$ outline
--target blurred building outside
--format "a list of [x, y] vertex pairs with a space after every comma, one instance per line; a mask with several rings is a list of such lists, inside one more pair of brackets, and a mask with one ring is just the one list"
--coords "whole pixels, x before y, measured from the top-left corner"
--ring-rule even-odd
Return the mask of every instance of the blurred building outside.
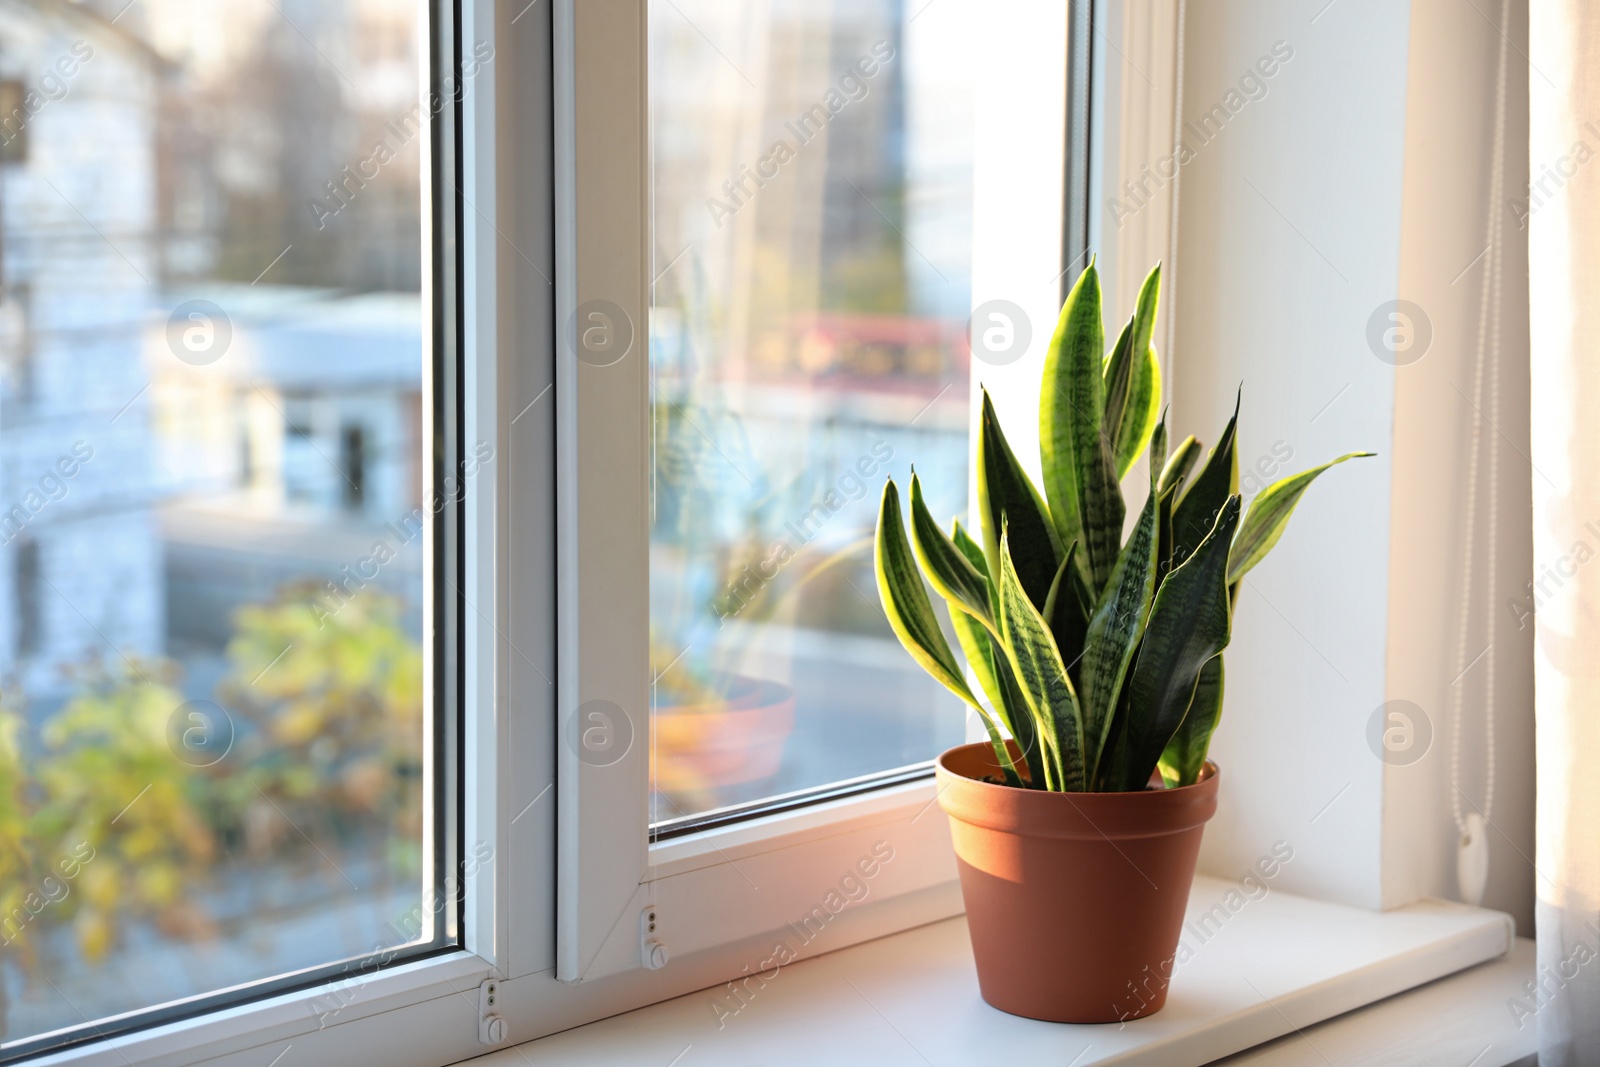
[[[405, 0], [327, 0], [217, 6], [178, 0], [0, 0], [0, 699], [24, 714], [34, 751], [38, 727], [69, 700], [86, 665], [165, 657], [177, 663], [188, 698], [213, 698], [238, 607], [267, 602], [289, 581], [336, 580], [416, 508], [421, 497], [420, 145], [388, 134], [398, 154], [335, 218], [310, 210], [385, 131], [417, 111], [416, 5]], [[417, 899], [414, 884], [352, 896], [338, 874], [286, 868], [219, 873], [210, 885], [189, 887], [216, 923], [215, 936], [196, 946], [137, 923], [92, 969], [76, 965], [71, 928], [31, 930], [71, 1006], [0, 951], [0, 1037], [79, 1023], [78, 1007], [96, 1016], [173, 998], [369, 949]], [[175, 310], [200, 299], [222, 311], [204, 324], [228, 337], [217, 359], [197, 365], [178, 357], [168, 325]], [[369, 583], [407, 604], [409, 633], [420, 640], [423, 548], [417, 537]], [[348, 878], [370, 887], [386, 884], [370, 849], [327, 846]]]

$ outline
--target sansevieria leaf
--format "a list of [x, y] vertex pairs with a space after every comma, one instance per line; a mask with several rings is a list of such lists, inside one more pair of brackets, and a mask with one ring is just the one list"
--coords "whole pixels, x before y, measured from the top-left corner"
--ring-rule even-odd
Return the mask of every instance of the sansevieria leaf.
[[[1033, 788], [1046, 788], [1047, 782], [1042, 745], [1029, 709], [1003, 653], [996, 652], [996, 636], [965, 613], [953, 612], [951, 618], [964, 653], [1002, 723], [1020, 748], [1030, 772], [1030, 781]], [[953, 524], [951, 538], [953, 544], [983, 578], [990, 597], [991, 615], [998, 625], [998, 598], [987, 571], [987, 563], [982, 550], [957, 520]], [[974, 652], [984, 660], [981, 668], [975, 657]]]
[[[1040, 400], [1040, 439], [1044, 490], [1061, 546], [1081, 541], [1078, 465], [1075, 460], [1076, 423], [1092, 417], [1097, 429], [1103, 408], [1101, 367], [1104, 345], [1100, 287], [1093, 259], [1068, 293], [1047, 350]], [[1080, 564], [1086, 577], [1089, 573], [1086, 558]]]
[[1188, 476], [1203, 450], [1201, 444], [1193, 435], [1189, 435], [1173, 450], [1162, 467], [1158, 485], [1159, 491], [1164, 492]]
[[881, 500], [875, 546], [875, 571], [881, 602], [892, 629], [910, 654], [929, 674], [969, 704], [977, 704], [946, 641], [925, 591], [905, 533], [897, 488], [891, 478], [886, 483]]
[[970, 535], [959, 520], [954, 520], [952, 526], [952, 542], [983, 579], [990, 598], [991, 617], [998, 623], [998, 599], [994, 583], [988, 569], [988, 562], [983, 549]]
[[951, 613], [952, 624], [968, 664], [994, 709], [996, 716], [1017, 744], [1029, 772], [1028, 778], [1031, 788], [1045, 789], [1048, 779], [1044, 764], [1044, 757], [1030, 709], [1018, 688], [1009, 665], [1003, 654], [996, 655], [994, 639], [990, 632], [972, 616], [957, 611]]
[[1123, 789], [1142, 789], [1189, 708], [1202, 666], [1226, 647], [1232, 630], [1226, 578], [1228, 550], [1239, 520], [1240, 498], [1232, 495], [1225, 502], [1212, 529], [1190, 557], [1171, 571], [1154, 597], [1140, 650], [1128, 681], [1130, 713], [1122, 740], [1117, 776]]
[[[1329, 467], [1366, 453], [1353, 453], [1268, 486], [1245, 513], [1239, 491], [1238, 403], [1209, 454], [1193, 436], [1173, 443], [1161, 407], [1161, 378], [1153, 343], [1162, 275], [1159, 266], [1145, 278], [1132, 316], [1106, 354], [1098, 268], [1092, 260], [1067, 295], [1045, 356], [1039, 407], [1041, 481], [1032, 480], [1010, 447], [987, 390], [982, 395], [971, 531], [956, 522], [945, 533], [929, 511], [922, 478], [912, 473], [906, 515], [893, 480], [884, 487], [875, 542], [875, 574], [889, 624], [915, 661], [980, 715], [1008, 784], [1055, 791], [1116, 791], [1185, 786], [1197, 781], [1221, 713], [1232, 610], [1242, 579], [1277, 543], [1306, 488]], [[1126, 504], [1119, 483], [1143, 456], [1149, 487], [1123, 543]], [[948, 608], [953, 642], [933, 606], [940, 598]]]
[[1054, 579], [1042, 613], [1075, 687], [1077, 682], [1092, 605], [1075, 562], [1079, 547], [1075, 542], [1069, 549]]
[[1025, 696], [1007, 657], [997, 650], [995, 656], [995, 671], [1011, 721], [1017, 727], [1013, 735], [1022, 751], [1032, 782], [1041, 788], [1057, 789], [1053, 754], [1050, 750], [1047, 739], [1032, 716]]
[[1000, 686], [994, 671], [994, 654], [989, 632], [973, 617], [961, 612], [951, 612], [952, 626], [971, 672], [994, 707], [1003, 724], [1011, 728], [1001, 704]]
[[1088, 623], [1080, 679], [1088, 773], [1093, 778], [1132, 656], [1143, 632], [1144, 622], [1155, 589], [1157, 537], [1157, 497], [1151, 492]]
[[1156, 494], [1159, 487], [1159, 479], [1166, 461], [1168, 438], [1165, 421], [1165, 413], [1152, 431], [1148, 444], [1149, 450], [1149, 459], [1150, 487], [1152, 494]]
[[1173, 514], [1177, 497], [1181, 492], [1184, 481], [1181, 477], [1171, 484], [1159, 489], [1157, 508], [1157, 589], [1175, 564], [1174, 556], [1175, 542], [1173, 527]]
[[979, 713], [1002, 766], [1013, 779], [1017, 775], [991, 715], [971, 691], [936, 619], [906, 538], [897, 489], [891, 478], [886, 483], [880, 505], [875, 546], [875, 573], [882, 605], [893, 631], [916, 662], [935, 679]]
[[912, 545], [923, 572], [934, 589], [955, 608], [979, 620], [991, 629], [998, 627], [991, 613], [990, 594], [987, 580], [962, 553], [933, 518], [925, 503], [919, 477], [913, 472], [910, 488]]
[[1055, 764], [1056, 788], [1068, 791], [1083, 791], [1086, 787], [1083, 727], [1077, 696], [1043, 617], [1026, 594], [1011, 562], [1009, 533], [1003, 531], [998, 588], [1000, 604], [1001, 642], [1014, 675], [1041, 732], [1047, 738]]
[[[1134, 352], [1151, 350], [1159, 299], [1161, 266], [1159, 262], [1149, 273], [1141, 285], [1133, 318], [1134, 332], [1133, 340]], [[1154, 405], [1151, 408], [1152, 412], [1160, 405]]]
[[1102, 372], [1102, 391], [1103, 403], [1101, 425], [1103, 433], [1113, 444], [1113, 454], [1116, 459], [1115, 443], [1128, 408], [1129, 393], [1136, 363], [1133, 354], [1134, 321], [1130, 319], [1123, 327], [1110, 353], [1104, 360]]
[[[1101, 425], [1104, 410], [1101, 299], [1097, 271], [1092, 261], [1070, 291], [1047, 352], [1041, 387], [1040, 414], [1041, 459], [1046, 493], [1061, 545], [1077, 539], [1083, 547], [1085, 577], [1096, 596], [1109, 577], [1119, 552], [1125, 510], [1111, 444]], [[1076, 506], [1076, 517], [1067, 513]]]
[[1263, 490], [1254, 499], [1241, 525], [1230, 556], [1228, 582], [1235, 583], [1270, 552], [1282, 535], [1295, 507], [1306, 490], [1319, 475], [1333, 466], [1351, 459], [1374, 456], [1372, 452], [1353, 452], [1322, 465], [1279, 480]]
[[1226, 500], [1238, 491], [1239, 478], [1236, 451], [1236, 429], [1238, 413], [1237, 398], [1235, 411], [1199, 474], [1195, 476], [1179, 499], [1174, 510], [1174, 566], [1186, 560], [1212, 528]]
[[1012, 560], [1024, 589], [1035, 606], [1042, 607], [1061, 558], [1062, 548], [1045, 503], [1014, 455], [1001, 429], [986, 389], [983, 393], [976, 463], [980, 532], [990, 575], [999, 575], [1001, 529], [1008, 524], [1013, 536]]
[[1220, 654], [1207, 661], [1200, 673], [1189, 708], [1178, 730], [1168, 744], [1160, 759], [1160, 770], [1167, 787], [1195, 784], [1203, 767], [1210, 740], [1220, 718], [1224, 686], [1223, 658]]
[[1161, 400], [1161, 380], [1158, 360], [1151, 344], [1159, 295], [1160, 265], [1149, 273], [1142, 286], [1135, 313], [1105, 366], [1105, 406], [1102, 424], [1111, 443], [1118, 476], [1124, 478], [1143, 451], [1156, 423]]

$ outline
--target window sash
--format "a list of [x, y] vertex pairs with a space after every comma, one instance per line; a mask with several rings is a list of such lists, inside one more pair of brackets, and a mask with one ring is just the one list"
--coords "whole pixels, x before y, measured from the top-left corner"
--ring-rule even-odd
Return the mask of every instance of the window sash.
[[[612, 929], [627, 925], [623, 913], [648, 868], [646, 835], [649, 703], [648, 622], [647, 246], [648, 234], [647, 4], [641, 0], [570, 0], [555, 6], [556, 206], [556, 397], [558, 405], [558, 653], [557, 794], [563, 833], [558, 835], [557, 975], [570, 982], [586, 976]], [[617, 361], [601, 366], [577, 357], [579, 308], [621, 318], [612, 327], [629, 331], [632, 343]], [[603, 715], [596, 725], [627, 733], [621, 758], [582, 758], [583, 716]]]
[[[649, 665], [648, 660], [649, 460], [647, 306], [649, 227], [648, 4], [642, 0], [566, 0], [555, 5], [557, 290], [559, 606], [557, 978], [588, 983], [641, 973], [639, 915], [653, 907], [670, 955], [713, 956], [774, 931], [805, 912], [879, 839], [897, 850], [892, 872], [844, 926], [876, 937], [913, 912], [922, 921], [961, 910], [944, 817], [934, 809], [932, 777], [788, 810], [751, 812], [745, 821], [714, 825], [652, 845], [648, 806]], [[1034, 353], [1009, 367], [974, 366], [1002, 408], [1035, 405], [1043, 351], [1059, 306], [1066, 246], [1079, 261], [1087, 227], [1090, 3], [1038, 4], [1025, 0], [989, 14], [977, 51], [994, 55], [979, 91], [973, 301], [1001, 297], [1022, 303], [1036, 324]], [[614, 363], [578, 359], [577, 313], [607, 302], [632, 324], [632, 348]], [[582, 756], [576, 737], [581, 717], [598, 707], [631, 734], [631, 747], [612, 763]], [[736, 958], [728, 975], [763, 958]]]
[[[510, 757], [503, 717], [495, 715], [493, 675], [506, 642], [494, 626], [474, 625], [470, 604], [504, 603], [496, 588], [496, 561], [508, 547], [496, 536], [495, 509], [505, 485], [504, 438], [493, 400], [496, 377], [492, 339], [484, 346], [482, 321], [497, 310], [491, 291], [497, 274], [483, 252], [497, 242], [492, 215], [465, 216], [461, 205], [474, 199], [493, 204], [493, 178], [459, 146], [480, 147], [493, 112], [493, 78], [471, 85], [461, 78], [459, 40], [495, 43], [492, 0], [428, 3], [422, 85], [446, 105], [433, 112], [423, 151], [422, 193], [424, 208], [423, 333], [432, 343], [423, 395], [423, 440], [434, 443], [425, 461], [423, 500], [444, 502], [434, 513], [433, 580], [425, 585], [424, 617], [431, 642], [423, 683], [430, 710], [424, 745], [426, 866], [433, 872], [460, 872], [460, 880], [432, 877], [436, 890], [450, 890], [454, 898], [433, 916], [434, 942], [327, 964], [34, 1038], [6, 1049], [5, 1060], [25, 1056], [30, 1063], [225, 1063], [230, 1053], [284, 1038], [298, 1046], [338, 1048], [340, 1035], [362, 1030], [367, 1049], [391, 1044], [395, 1055], [409, 1055], [415, 1034], [397, 1042], [364, 1024], [398, 1007], [417, 1007], [496, 975], [496, 961], [510, 957], [510, 937], [497, 917], [505, 851], [494, 767]], [[493, 443], [495, 451], [468, 487], [461, 471], [468, 440]], [[473, 781], [475, 793], [463, 794], [462, 781]]]

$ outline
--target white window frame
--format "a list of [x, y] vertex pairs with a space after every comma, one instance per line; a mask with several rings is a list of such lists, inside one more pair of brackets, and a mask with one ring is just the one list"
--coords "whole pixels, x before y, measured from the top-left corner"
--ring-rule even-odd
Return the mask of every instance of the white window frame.
[[[460, 187], [433, 192], [433, 164], [438, 148], [457, 133], [447, 105], [433, 120], [435, 137], [423, 140], [422, 201], [429, 218], [435, 201], [448, 211], [459, 191], [461, 295], [458, 308], [464, 347], [461, 406], [464, 442], [494, 442], [496, 458], [464, 490], [461, 521], [466, 550], [460, 590], [435, 590], [438, 598], [460, 593], [464, 649], [459, 771], [464, 781], [456, 854], [466, 842], [491, 849], [486, 862], [466, 865], [461, 882], [465, 917], [461, 948], [385, 967], [355, 970], [346, 978], [36, 1055], [24, 1061], [30, 1064], [166, 1065], [255, 1063], [265, 1051], [267, 1062], [288, 1046], [316, 1062], [450, 1062], [488, 1050], [478, 1039], [479, 984], [503, 977], [517, 960], [537, 960], [540, 943], [537, 890], [522, 899], [531, 907], [510, 907], [512, 880], [537, 866], [551, 836], [550, 808], [519, 823], [512, 808], [528, 783], [507, 773], [513, 765], [537, 770], [549, 753], [537, 741], [537, 723], [549, 719], [550, 695], [531, 685], [513, 710], [507, 687], [518, 679], [517, 653], [507, 633], [511, 604], [511, 521], [514, 505], [536, 498], [516, 575], [528, 601], [553, 597], [553, 576], [538, 554], [551, 540], [539, 517], [548, 512], [551, 476], [548, 441], [554, 414], [533, 404], [512, 432], [514, 398], [504, 391], [550, 375], [549, 344], [534, 345], [517, 360], [503, 339], [548, 328], [550, 295], [537, 293], [502, 301], [499, 289], [519, 273], [507, 260], [521, 256], [499, 229], [501, 170], [515, 162], [536, 180], [541, 171], [498, 152], [497, 105], [522, 70], [516, 57], [547, 55], [548, 35], [538, 19], [528, 20], [520, 48], [508, 35], [512, 15], [489, 0], [458, 0], [458, 27], [465, 58], [478, 43], [496, 50], [474, 79], [445, 83], [444, 98], [461, 88]], [[433, 292], [432, 247], [423, 251], [423, 293]], [[434, 4], [420, 0], [425, 38], [434, 30]], [[517, 110], [537, 123], [536, 91]], [[524, 493], [513, 499], [509, 470], [516, 467]], [[431, 308], [422, 335], [433, 337]]]
[[[465, 495], [461, 622], [465, 647], [460, 854], [488, 845], [493, 858], [466, 872], [462, 949], [360, 974], [340, 984], [338, 1011], [326, 1012], [328, 986], [282, 994], [38, 1056], [34, 1064], [258, 1064], [293, 1046], [296, 1062], [452, 1062], [482, 1053], [480, 985], [493, 979], [504, 1046], [738, 977], [772, 957], [774, 936], [824, 906], [842, 877], [874, 866], [865, 899], [848, 904], [812, 943], [794, 941], [799, 959], [960, 913], [962, 906], [947, 826], [929, 778], [717, 828], [650, 846], [648, 784], [646, 285], [647, 243], [646, 0], [553, 0], [548, 5], [457, 0], [462, 55], [486, 44], [494, 52], [461, 101], [460, 188], [423, 193], [447, 207], [459, 193], [464, 441], [494, 441], [496, 460]], [[1056, 36], [1038, 31], [1039, 0], [1017, 0], [986, 21], [986, 47], [1007, 58], [981, 112], [1016, 123], [1018, 95], [1030, 99], [1030, 132], [987, 145], [988, 205], [1011, 217], [976, 253], [975, 295], [1025, 277], [1029, 314], [1052, 323], [1059, 303], [1064, 213], [1066, 13]], [[632, 353], [610, 368], [580, 364], [570, 344], [571, 315], [585, 299], [611, 299], [636, 323]], [[597, 698], [619, 705], [635, 727], [633, 746], [612, 766], [585, 764], [562, 738], [570, 710]], [[1034, 390], [1048, 329], [1041, 330], [1029, 357], [985, 381], [1004, 405]], [[671, 961], [658, 971], [642, 966], [636, 915], [653, 904]], [[1036, 136], [1040, 109], [1058, 97], [1060, 142]], [[997, 181], [1012, 166], [1040, 176], [1024, 198]]]
[[[775, 934], [813, 912], [875, 848], [893, 850], [861, 902], [841, 909], [839, 926], [794, 954], [798, 958], [957, 913], [961, 906], [946, 822], [935, 807], [932, 777], [651, 845], [648, 816], [648, 364], [644, 341], [649, 278], [648, 183], [647, 5], [639, 0], [571, 0], [557, 5], [557, 136], [558, 394], [570, 419], [559, 429], [560, 533], [559, 828], [556, 977], [586, 985], [613, 978], [643, 980], [665, 997], [759, 969], [773, 956]], [[1067, 5], [1018, 1], [985, 11], [982, 50], [1005, 59], [980, 66], [974, 303], [988, 291], [1022, 302], [1036, 325], [1029, 355], [1009, 367], [977, 367], [1002, 406], [1036, 403], [1038, 374], [1061, 298], [1067, 207]], [[576, 359], [576, 316], [600, 300], [622, 309], [634, 340], [630, 351], [603, 367]], [[631, 735], [632, 746], [613, 763], [583, 759], [575, 739], [580, 708], [586, 721]], [[654, 912], [660, 938], [675, 961], [659, 972], [643, 971], [638, 916]], [[1077, 193], [1080, 227], [1088, 200], [1082, 178]], [[1088, 56], [1085, 24], [1078, 62]], [[587, 718], [592, 707], [615, 722]]]

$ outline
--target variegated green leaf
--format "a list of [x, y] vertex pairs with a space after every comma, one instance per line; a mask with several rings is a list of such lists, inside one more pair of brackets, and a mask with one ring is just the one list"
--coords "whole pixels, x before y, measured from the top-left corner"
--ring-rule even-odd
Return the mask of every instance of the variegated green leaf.
[[991, 613], [991, 600], [988, 579], [977, 570], [955, 545], [933, 518], [925, 503], [919, 477], [913, 472], [910, 489], [912, 545], [924, 574], [935, 590], [955, 608], [972, 616], [991, 629], [997, 625]]
[[1083, 663], [1079, 673], [1088, 773], [1094, 775], [1132, 656], [1142, 636], [1145, 618], [1155, 589], [1157, 538], [1157, 496], [1149, 494], [1139, 519], [1089, 620], [1084, 644]]
[[1040, 415], [1041, 458], [1046, 494], [1061, 545], [1076, 539], [1083, 545], [1083, 569], [1091, 589], [1098, 595], [1114, 566], [1119, 551], [1125, 510], [1111, 443], [1103, 428], [1103, 337], [1100, 290], [1096, 266], [1092, 261], [1070, 291], [1047, 352], [1041, 388]]
[[1043, 499], [1014, 456], [998, 421], [986, 389], [983, 394], [976, 465], [980, 528], [989, 575], [999, 574], [1000, 539], [1003, 526], [1009, 525], [1013, 546], [1012, 560], [1024, 588], [1035, 606], [1042, 606], [1062, 556], [1062, 547]]
[[1079, 546], [1075, 542], [1069, 549], [1052, 583], [1043, 614], [1069, 675], [1076, 687], [1092, 605], [1075, 562]]
[[[1117, 435], [1113, 440], [1113, 451], [1119, 476], [1125, 476], [1138, 460], [1158, 419], [1163, 393], [1163, 385], [1157, 352], [1153, 346], [1147, 346], [1136, 370], [1125, 414]], [[1142, 418], [1134, 417], [1142, 413]]]
[[994, 655], [989, 633], [974, 617], [962, 612], [951, 612], [952, 626], [970, 671], [1008, 729], [1010, 725], [1006, 720], [1005, 710], [1001, 705], [1002, 698], [998, 680], [994, 672]]
[[[957, 612], [952, 617], [965, 653], [971, 662], [972, 654], [968, 649], [968, 639], [988, 656], [988, 675], [980, 675], [980, 682], [1006, 729], [1016, 741], [1029, 771], [1028, 784], [1033, 788], [1046, 789], [1050, 781], [1042, 742], [1028, 707], [1005, 657], [994, 650], [994, 636], [969, 616]], [[984, 579], [991, 598], [991, 615], [998, 621], [998, 597], [987, 570], [987, 563], [982, 549], [956, 520], [952, 529], [952, 542]]]
[[1151, 348], [1159, 301], [1161, 266], [1159, 262], [1147, 275], [1146, 279], [1142, 282], [1136, 304], [1134, 345], [1136, 350]]
[[[1047, 350], [1040, 400], [1040, 439], [1044, 489], [1061, 545], [1082, 542], [1075, 426], [1085, 415], [1092, 415], [1097, 427], [1103, 405], [1098, 394], [1104, 388], [1100, 372], [1104, 344], [1100, 291], [1095, 263], [1091, 262], [1069, 291]], [[1089, 394], [1081, 400], [1072, 396], [1075, 391]], [[1085, 560], [1079, 564], [1088, 573]], [[1092, 376], [1085, 368], [1093, 368]]]
[[989, 589], [993, 611], [997, 614], [998, 601], [995, 591], [995, 586], [988, 568], [988, 560], [981, 545], [976, 542], [957, 518], [952, 524], [952, 542], [979, 574], [984, 578], [986, 586]]
[[1168, 439], [1164, 414], [1152, 432], [1149, 443], [1149, 456], [1150, 486], [1153, 494], [1158, 490], [1160, 473], [1165, 467]]
[[995, 654], [994, 639], [990, 632], [972, 616], [958, 611], [951, 613], [952, 624], [968, 664], [988, 698], [1001, 724], [1016, 742], [1028, 769], [1027, 784], [1033, 788], [1044, 789], [1049, 777], [1045, 774], [1044, 756], [1030, 711], [1005, 658]]
[[1239, 482], [1236, 449], [1236, 430], [1239, 404], [1236, 399], [1236, 408], [1215, 448], [1211, 452], [1205, 465], [1180, 497], [1174, 511], [1174, 566], [1186, 560], [1212, 528], [1226, 500], [1238, 491]]
[[1322, 465], [1279, 480], [1263, 490], [1254, 499], [1241, 525], [1230, 556], [1227, 582], [1234, 583], [1264, 558], [1276, 544], [1284, 531], [1298, 501], [1316, 477], [1331, 467], [1351, 459], [1374, 456], [1372, 452], [1353, 452]]
[[1130, 710], [1115, 772], [1121, 789], [1142, 789], [1189, 708], [1202, 666], [1226, 647], [1232, 630], [1226, 578], [1228, 551], [1239, 519], [1240, 499], [1234, 495], [1225, 501], [1214, 525], [1189, 559], [1173, 569], [1154, 597], [1140, 650], [1128, 681]]
[[1190, 435], [1175, 448], [1162, 467], [1158, 485], [1159, 491], [1164, 492], [1187, 477], [1201, 454], [1202, 446], [1194, 436]]
[[881, 602], [892, 629], [910, 654], [933, 677], [967, 703], [976, 705], [977, 701], [967, 686], [935, 616], [907, 540], [901, 512], [898, 489], [890, 478], [885, 485], [880, 505], [875, 546], [875, 571]]
[[1109, 441], [1113, 442], [1113, 454], [1116, 459], [1115, 445], [1128, 409], [1129, 397], [1137, 363], [1133, 356], [1134, 319], [1130, 319], [1123, 327], [1110, 353], [1103, 362], [1102, 377], [1103, 408], [1101, 422], [1102, 431]]
[[979, 713], [1008, 778], [1016, 779], [1016, 772], [990, 713], [972, 693], [939, 626], [914, 561], [912, 550], [907, 540], [896, 486], [891, 478], [886, 482], [881, 501], [875, 543], [875, 573], [882, 605], [892, 629], [910, 655], [926, 672]]
[[1158, 490], [1157, 521], [1158, 546], [1157, 553], [1157, 589], [1175, 565], [1174, 556], [1175, 546], [1173, 528], [1173, 515], [1176, 500], [1185, 481], [1180, 476], [1176, 481]]
[[1142, 285], [1135, 312], [1106, 365], [1105, 372], [1105, 411], [1102, 424], [1111, 443], [1118, 476], [1124, 478], [1143, 451], [1156, 423], [1161, 400], [1161, 384], [1159, 363], [1151, 343], [1159, 295], [1160, 265], [1149, 273]]
[[[969, 665], [1006, 729], [1015, 738], [1019, 737], [1019, 725], [1026, 731], [1031, 729], [1031, 720], [1022, 701], [1010, 699], [1000, 671], [1008, 672], [1003, 657], [995, 655], [993, 638], [997, 635], [968, 613], [954, 611], [951, 616], [953, 626]], [[951, 543], [979, 575], [990, 598], [990, 616], [998, 627], [998, 601], [987, 571], [987, 563], [981, 549], [963, 527], [958, 519], [952, 525]], [[1030, 747], [1019, 739], [1019, 744], [1026, 750]], [[1042, 778], [1035, 775], [1034, 782], [1042, 782]]]
[[991, 616], [997, 620], [998, 614], [998, 600], [994, 583], [991, 579], [986, 556], [982, 547], [971, 536], [958, 520], [953, 520], [952, 542], [979, 574], [983, 577], [990, 596]]
[[987, 559], [981, 546], [976, 543], [959, 521], [954, 520], [952, 532], [952, 542], [982, 576], [992, 590], [992, 584], [988, 581], [989, 575]]
[[[1117, 791], [1121, 789], [1118, 773], [1125, 745], [1130, 715], [1130, 686], [1124, 684], [1119, 695], [1114, 713], [1108, 726], [1098, 761], [1097, 773], [1091, 780], [1091, 788], [1095, 791]], [[1136, 646], [1133, 662], [1137, 662], [1138, 650]]]
[[1200, 673], [1189, 708], [1179, 728], [1163, 752], [1159, 766], [1164, 781], [1168, 788], [1195, 784], [1203, 767], [1211, 737], [1220, 719], [1224, 687], [1223, 657], [1219, 654], [1206, 662]]
[[1066, 791], [1083, 791], [1086, 787], [1083, 728], [1078, 700], [1044, 618], [1035, 607], [1022, 586], [1012, 562], [1009, 533], [1003, 532], [998, 587], [1000, 605], [1001, 645], [1040, 732], [1046, 737], [1054, 760], [1056, 787]]
[[1037, 721], [1033, 718], [1025, 696], [1007, 657], [997, 651], [995, 657], [995, 670], [1010, 720], [1016, 727], [1014, 734], [1022, 751], [1030, 773], [1031, 782], [1038, 783], [1040, 788], [1057, 788], [1054, 759], [1046, 735], [1041, 733]]

